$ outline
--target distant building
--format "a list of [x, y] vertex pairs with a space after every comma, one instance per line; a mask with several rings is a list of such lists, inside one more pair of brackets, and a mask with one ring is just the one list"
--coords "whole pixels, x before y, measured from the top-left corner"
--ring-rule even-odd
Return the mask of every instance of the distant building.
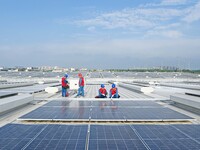
[[43, 66], [38, 68], [42, 71], [51, 71], [55, 68], [54, 67], [48, 66]]
[[77, 69], [74, 68], [70, 68], [70, 71], [73, 72]]
[[64, 68], [63, 70], [64, 72], [68, 72], [70, 70], [68, 68]]
[[57, 66], [56, 66], [54, 67], [53, 68], [52, 72], [63, 72], [64, 70], [65, 69]]
[[81, 68], [80, 71], [87, 71], [89, 69], [85, 68]]
[[161, 66], [160, 68], [161, 70], [165, 70], [174, 71], [179, 70], [179, 68], [172, 66]]
[[63, 72], [63, 70], [61, 69], [56, 69], [52, 70], [52, 72]]

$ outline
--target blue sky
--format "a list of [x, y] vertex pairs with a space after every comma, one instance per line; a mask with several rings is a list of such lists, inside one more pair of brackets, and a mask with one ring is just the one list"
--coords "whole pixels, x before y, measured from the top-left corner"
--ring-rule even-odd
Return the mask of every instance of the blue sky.
[[110, 68], [122, 68], [145, 67], [159, 66], [164, 65], [175, 66], [183, 68], [200, 69], [199, 59], [200, 55], [200, 0], [142, 0], [138, 1], [134, 0], [77, 0], [73, 1], [69, 0], [0, 0], [0, 51], [1, 57], [0, 62], [0, 66], [40, 66], [47, 65], [69, 67]]

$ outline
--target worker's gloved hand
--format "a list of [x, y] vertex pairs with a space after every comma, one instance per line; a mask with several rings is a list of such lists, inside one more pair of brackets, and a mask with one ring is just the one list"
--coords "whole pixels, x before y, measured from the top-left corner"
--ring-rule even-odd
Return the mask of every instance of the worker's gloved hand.
[[101, 94], [104, 96], [105, 96], [105, 94]]

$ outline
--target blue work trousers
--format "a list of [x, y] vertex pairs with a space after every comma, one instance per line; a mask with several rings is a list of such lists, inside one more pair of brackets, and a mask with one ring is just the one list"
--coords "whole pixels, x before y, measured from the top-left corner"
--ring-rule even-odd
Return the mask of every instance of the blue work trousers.
[[78, 92], [77, 96], [82, 95], [80, 96], [84, 96], [84, 86], [80, 86], [78, 90]]
[[64, 89], [62, 86], [62, 97], [66, 97], [66, 91], [67, 91], [65, 87]]

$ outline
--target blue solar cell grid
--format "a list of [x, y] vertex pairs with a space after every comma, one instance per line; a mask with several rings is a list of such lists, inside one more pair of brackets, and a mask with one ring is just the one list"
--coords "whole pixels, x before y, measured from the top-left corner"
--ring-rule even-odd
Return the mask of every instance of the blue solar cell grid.
[[81, 119], [79, 120], [85, 119], [89, 119], [90, 112], [90, 108], [85, 107], [75, 108], [61, 107], [63, 108], [57, 107], [39, 107], [39, 108], [21, 117], [21, 118], [26, 119], [58, 119]]
[[200, 125], [173, 125], [173, 127], [174, 127], [180, 131], [186, 134], [190, 137], [200, 142]]
[[[186, 132], [183, 132], [176, 128], [172, 125], [133, 125], [132, 127], [135, 129], [145, 142], [151, 150], [152, 149], [166, 149], [185, 150], [191, 150], [195, 149], [196, 150], [200, 149], [200, 143], [199, 143], [194, 139], [189, 136], [188, 135]], [[189, 125], [183, 125], [182, 128], [187, 130], [188, 126]], [[194, 129], [191, 133], [194, 134], [196, 134], [195, 133]]]
[[0, 129], [0, 149], [20, 149], [24, 147], [27, 143], [41, 131], [45, 126], [43, 125], [37, 126], [39, 125], [23, 125], [9, 124], [1, 128]]
[[[91, 125], [88, 129], [88, 125], [31, 125], [13, 124], [9, 124], [5, 126], [0, 128], [0, 149], [4, 150], [5, 149], [54, 149], [58, 150], [63, 149], [75, 149], [80, 150], [85, 149], [87, 144], [90, 150], [95, 149], [103, 150], [118, 149], [136, 149], [169, 150], [199, 150], [200, 148], [199, 135], [200, 125]], [[90, 138], [87, 140], [88, 136]], [[89, 128], [90, 132], [88, 132]]]
[[54, 119], [61, 120], [73, 120], [71, 119], [78, 120], [102, 120], [112, 120], [110, 121], [119, 120], [123, 121], [126, 120], [130, 121], [133, 120], [161, 120], [180, 119], [184, 120], [189, 119], [193, 119], [190, 117], [170, 109], [151, 101], [95, 101], [72, 101], [68, 100], [66, 101], [52, 101], [33, 111], [21, 117], [21, 119], [28, 120], [40, 119], [41, 120], [50, 120]]
[[85, 149], [86, 140], [87, 132], [87, 125], [82, 126], [68, 125], [48, 125], [43, 132], [41, 132], [33, 142], [29, 145], [29, 149], [44, 149], [42, 148], [49, 149]]
[[46, 106], [51, 107], [73, 107], [71, 108], [76, 107], [90, 107], [91, 105], [91, 101], [72, 101], [69, 100], [65, 101], [53, 101], [49, 102], [41, 107], [48, 107]]
[[14, 149], [12, 150], [21, 149], [59, 149], [57, 150], [64, 149], [68, 149], [72, 150], [77, 149], [84, 150], [85, 148], [87, 134], [88, 126], [86, 125], [26, 125], [14, 124], [10, 124], [0, 128], [0, 148], [1, 150], [8, 149]]
[[141, 120], [145, 119], [146, 120], [153, 120], [176, 119], [193, 119], [190, 117], [175, 111], [168, 108], [121, 108], [121, 110], [124, 116], [126, 116], [127, 121], [128, 120], [132, 120], [136, 119]]
[[129, 100], [117, 101], [111, 100], [113, 101], [108, 100], [104, 101], [102, 100], [100, 101], [92, 101], [92, 106], [97, 107], [102, 105], [103, 103], [106, 106], [112, 106], [114, 105], [120, 107], [162, 107], [161, 105], [156, 103], [152, 101], [133, 101]]
[[[92, 125], [90, 128], [90, 132], [89, 149], [108, 149], [106, 150], [113, 149], [140, 149], [163, 150], [199, 150], [200, 148], [200, 142], [192, 137], [192, 136], [196, 137], [198, 140], [199, 134], [197, 133], [200, 127], [200, 125], [192, 126], [194, 125], [182, 125], [178, 127], [173, 125], [130, 125], [132, 126], [126, 125], [119, 126], [109, 125]], [[180, 129], [182, 130], [189, 129], [189, 131], [184, 132], [180, 131]], [[195, 135], [198, 134], [198, 136]], [[186, 133], [188, 132], [189, 134]]]
[[130, 126], [126, 126], [122, 125], [123, 126], [105, 125], [92, 125], [90, 128], [90, 135], [89, 146], [89, 150], [100, 149], [100, 150], [115, 149], [142, 149], [146, 149], [144, 145], [135, 133]]
[[115, 108], [117, 107], [111, 108], [101, 108], [96, 107], [92, 108], [91, 116], [91, 120], [125, 120], [125, 116], [123, 114], [121, 110], [120, 112], [120, 108]]

